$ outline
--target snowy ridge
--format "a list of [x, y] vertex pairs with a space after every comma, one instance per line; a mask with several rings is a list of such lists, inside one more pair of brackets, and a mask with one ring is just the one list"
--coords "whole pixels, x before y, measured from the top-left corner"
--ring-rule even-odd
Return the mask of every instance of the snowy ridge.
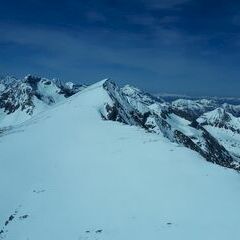
[[[109, 97], [109, 101], [103, 102], [98, 111], [103, 119], [121, 122], [125, 124], [141, 127], [147, 131], [153, 133], [163, 136], [173, 142], [197, 152], [207, 160], [225, 167], [232, 168], [236, 170], [240, 170], [239, 159], [233, 151], [229, 151], [229, 147], [219, 138], [209, 131], [205, 125], [228, 129], [232, 131], [239, 132], [240, 123], [238, 119], [220, 107], [210, 112], [205, 112], [216, 106], [216, 102], [204, 99], [195, 101], [192, 100], [180, 99], [172, 103], [167, 103], [144, 92], [137, 88], [127, 85], [121, 88], [109, 79], [103, 80], [86, 88], [84, 85], [77, 86], [72, 83], [63, 84], [58, 81], [35, 77], [29, 75], [23, 81], [13, 80], [6, 80], [1, 82], [5, 85], [5, 89], [0, 95], [1, 102], [0, 115], [0, 127], [9, 127], [23, 122], [42, 112], [51, 108], [51, 106], [64, 101], [71, 96], [76, 97], [77, 93], [84, 91], [91, 91], [96, 88], [102, 88]], [[204, 114], [197, 119], [197, 116], [202, 113]], [[233, 143], [238, 146], [236, 142]]]

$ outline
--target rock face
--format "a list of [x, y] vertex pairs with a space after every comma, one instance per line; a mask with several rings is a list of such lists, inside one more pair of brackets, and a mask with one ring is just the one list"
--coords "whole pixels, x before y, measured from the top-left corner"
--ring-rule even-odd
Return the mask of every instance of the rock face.
[[[208, 161], [229, 168], [240, 170], [240, 155], [231, 149], [227, 141], [223, 143], [222, 138], [208, 127], [220, 130], [225, 129], [240, 135], [240, 123], [239, 119], [227, 111], [228, 108], [235, 109], [235, 115], [238, 107], [231, 107], [224, 103], [221, 108], [215, 101], [203, 99], [197, 101], [181, 99], [173, 102], [166, 102], [134, 87], [127, 85], [121, 88], [113, 82], [109, 80], [104, 80], [101, 84], [107, 95], [110, 97], [111, 101], [105, 102], [100, 111], [100, 114], [104, 120], [118, 121], [128, 125], [139, 126], [149, 132], [161, 135], [173, 142], [197, 152]], [[53, 105], [62, 101], [80, 91], [84, 89], [85, 85], [76, 85], [72, 83], [64, 83], [54, 80], [50, 80], [29, 75], [22, 80], [7, 78], [0, 81], [0, 134], [7, 127], [23, 122], [38, 113], [47, 109]], [[240, 137], [239, 142], [234, 141], [235, 151], [240, 145]], [[232, 136], [228, 135], [229, 139]]]

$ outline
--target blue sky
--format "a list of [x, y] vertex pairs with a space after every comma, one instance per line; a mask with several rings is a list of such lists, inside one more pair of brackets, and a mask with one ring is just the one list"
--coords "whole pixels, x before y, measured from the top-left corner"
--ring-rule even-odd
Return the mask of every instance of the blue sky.
[[68, 81], [91, 83], [106, 77], [110, 77], [120, 84], [129, 83], [151, 92], [163, 92], [196, 95], [240, 96], [240, 82], [239, 78], [240, 68], [240, 1], [226, 0], [92, 0], [85, 1], [78, 0], [47, 1], [41, 0], [0, 0], [0, 71], [3, 75], [8, 74], [20, 77], [29, 73], [35, 74], [52, 78], [55, 77]]

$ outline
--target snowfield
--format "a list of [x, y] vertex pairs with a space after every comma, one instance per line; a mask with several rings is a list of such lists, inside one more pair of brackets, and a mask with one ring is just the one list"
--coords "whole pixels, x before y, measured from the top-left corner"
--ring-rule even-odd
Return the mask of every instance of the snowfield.
[[1, 195], [0, 214], [0, 239], [13, 240], [145, 240], [173, 240], [177, 239], [190, 240], [238, 240], [240, 224], [240, 175], [236, 171], [218, 166], [206, 161], [197, 153], [170, 141], [162, 136], [145, 132], [142, 128], [138, 127], [125, 125], [117, 122], [102, 120], [100, 113], [104, 104], [112, 101], [103, 88], [104, 80], [77, 93], [60, 104], [43, 113], [36, 115], [29, 120], [6, 131], [0, 132], [0, 151], [1, 155], [0, 182]]

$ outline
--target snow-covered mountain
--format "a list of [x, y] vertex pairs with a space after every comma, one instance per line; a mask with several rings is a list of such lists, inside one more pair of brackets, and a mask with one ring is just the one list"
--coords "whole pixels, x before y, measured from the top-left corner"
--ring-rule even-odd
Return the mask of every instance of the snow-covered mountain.
[[231, 130], [234, 132], [236, 132], [240, 133], [240, 118], [235, 117], [230, 113], [228, 113], [225, 109], [221, 108], [216, 108], [215, 110], [205, 113], [200, 117], [196, 120], [202, 125], [208, 125], [220, 128], [230, 129]]
[[[47, 240], [58, 239], [95, 240], [130, 239], [187, 239], [219, 239], [238, 239], [237, 230], [240, 226], [238, 212], [240, 208], [239, 175], [237, 158], [208, 128], [230, 130], [218, 125], [205, 125], [201, 118], [212, 120], [213, 113], [208, 113], [197, 119], [192, 119], [192, 114], [187, 112], [183, 113], [169, 103], [161, 101], [131, 86], [118, 87], [115, 83], [105, 80], [84, 88], [77, 87], [71, 94], [65, 94], [61, 87], [53, 81], [49, 84], [44, 84], [47, 79], [38, 79], [31, 77], [34, 82], [30, 90], [18, 91], [16, 85], [11, 89], [10, 83], [3, 83], [2, 93], [15, 92], [8, 95], [12, 105], [19, 104], [13, 111], [8, 112], [4, 101], [2, 120], [7, 122], [16, 111], [25, 111], [30, 106], [33, 111], [38, 108], [37, 104], [27, 104], [25, 99], [18, 96], [28, 96], [35, 103], [35, 97], [49, 108], [30, 115], [27, 121], [15, 122], [6, 125], [11, 127], [0, 127], [0, 150], [1, 154], [0, 185], [1, 192], [0, 219], [0, 239], [10, 240], [43, 239]], [[46, 90], [45, 88], [52, 85], [51, 90]], [[25, 83], [26, 79], [21, 81], [20, 85]], [[55, 104], [47, 99], [54, 99]]]
[[172, 102], [172, 107], [182, 111], [186, 112], [194, 117], [197, 117], [206, 112], [214, 109], [218, 106], [216, 102], [212, 100], [204, 99], [197, 100], [183, 99], [179, 99]]
[[195, 100], [187, 99], [178, 99], [176, 100], [171, 102], [172, 107], [177, 109], [180, 111], [186, 112], [196, 118], [209, 111], [215, 110], [217, 108], [221, 108], [225, 110], [226, 112], [230, 113], [236, 117], [240, 117], [240, 105], [234, 105], [227, 103], [222, 103], [221, 101], [210, 99], [199, 99]]
[[233, 115], [222, 108], [218, 108], [210, 112], [205, 113], [200, 117], [197, 120], [200, 124], [218, 140], [232, 155], [238, 159], [240, 159], [240, 118], [238, 117], [233, 116]]
[[240, 105], [234, 105], [226, 103], [223, 103], [221, 107], [226, 111], [236, 117], [240, 117]]
[[42, 78], [29, 75], [22, 80], [17, 79], [12, 77], [8, 77], [0, 79], [0, 127], [18, 124], [23, 122], [28, 119], [30, 119], [34, 115], [47, 109], [52, 105], [60, 102], [84, 88], [84, 86], [67, 83], [63, 84], [59, 81]]
[[163, 100], [173, 105], [172, 106], [172, 107], [178, 109], [179, 111], [191, 113], [193, 117], [197, 118], [198, 117], [204, 113], [208, 111], [211, 111], [217, 108], [222, 108], [226, 110], [228, 112], [237, 117], [240, 117], [240, 98], [235, 98], [231, 97], [227, 98], [221, 97], [211, 97], [207, 96], [201, 97], [196, 97], [184, 95], [170, 94], [165, 94], [152, 94], [157, 98]]

